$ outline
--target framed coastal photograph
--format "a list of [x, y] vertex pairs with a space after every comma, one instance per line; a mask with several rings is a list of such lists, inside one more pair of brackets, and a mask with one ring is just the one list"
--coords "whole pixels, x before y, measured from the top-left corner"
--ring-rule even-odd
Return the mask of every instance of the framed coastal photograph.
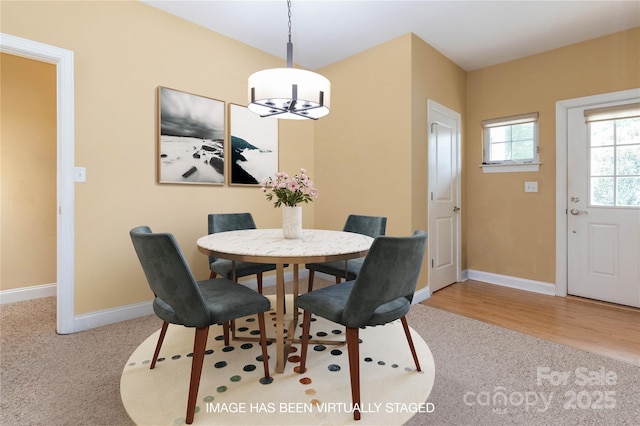
[[271, 118], [262, 118], [244, 106], [229, 104], [230, 154], [230, 183], [234, 185], [260, 185], [263, 179], [274, 175], [278, 170], [278, 120]]
[[225, 102], [164, 87], [158, 87], [158, 183], [169, 183], [224, 185], [225, 181], [224, 147], [225, 123]]

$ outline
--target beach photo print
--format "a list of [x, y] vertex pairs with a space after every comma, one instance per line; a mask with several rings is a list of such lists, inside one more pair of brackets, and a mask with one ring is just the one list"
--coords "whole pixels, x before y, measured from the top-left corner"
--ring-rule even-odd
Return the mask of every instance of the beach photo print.
[[225, 105], [223, 101], [162, 87], [158, 87], [158, 183], [204, 184], [223, 185], [225, 181], [224, 165]]
[[230, 140], [230, 174], [231, 184], [252, 185], [260, 185], [263, 179], [274, 175], [278, 170], [278, 120], [271, 118], [262, 118], [243, 106], [233, 104], [229, 104]]

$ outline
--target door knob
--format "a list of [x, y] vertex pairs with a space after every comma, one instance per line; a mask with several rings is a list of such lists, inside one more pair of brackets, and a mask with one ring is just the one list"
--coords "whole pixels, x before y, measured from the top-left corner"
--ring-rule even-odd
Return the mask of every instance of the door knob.
[[454, 212], [456, 212], [460, 211], [460, 208], [456, 206], [454, 206], [453, 209]]
[[571, 211], [569, 212], [573, 215], [588, 214], [588, 211], [584, 210], [579, 210], [574, 208], [574, 209], [569, 210]]

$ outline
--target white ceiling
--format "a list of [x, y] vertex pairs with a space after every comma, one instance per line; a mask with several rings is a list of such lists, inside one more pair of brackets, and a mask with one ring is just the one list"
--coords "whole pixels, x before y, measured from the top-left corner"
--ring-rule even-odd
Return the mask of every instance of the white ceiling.
[[[640, 0], [584, 1], [580, 0], [560, 1], [484, 1], [430, 1], [316, 0], [292, 0], [292, 40], [294, 47], [294, 63], [306, 68], [316, 70], [411, 31], [464, 69], [469, 71], [504, 62], [635, 27], [640, 26]], [[212, 1], [166, 0], [141, 0], [147, 4], [279, 57], [286, 59], [286, 43], [288, 38], [287, 7], [285, 0], [216, 0]]]

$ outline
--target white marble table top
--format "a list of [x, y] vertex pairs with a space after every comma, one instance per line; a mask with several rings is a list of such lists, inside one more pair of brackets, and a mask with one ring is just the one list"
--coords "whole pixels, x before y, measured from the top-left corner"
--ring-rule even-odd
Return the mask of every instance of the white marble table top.
[[301, 239], [285, 239], [281, 229], [253, 229], [215, 233], [199, 238], [197, 244], [201, 251], [223, 258], [226, 253], [231, 258], [235, 255], [241, 257], [264, 257], [286, 259], [290, 262], [292, 258], [302, 258], [305, 263], [316, 257], [340, 257], [344, 258], [364, 256], [373, 242], [373, 238], [360, 234], [348, 232], [327, 230], [303, 229]]

